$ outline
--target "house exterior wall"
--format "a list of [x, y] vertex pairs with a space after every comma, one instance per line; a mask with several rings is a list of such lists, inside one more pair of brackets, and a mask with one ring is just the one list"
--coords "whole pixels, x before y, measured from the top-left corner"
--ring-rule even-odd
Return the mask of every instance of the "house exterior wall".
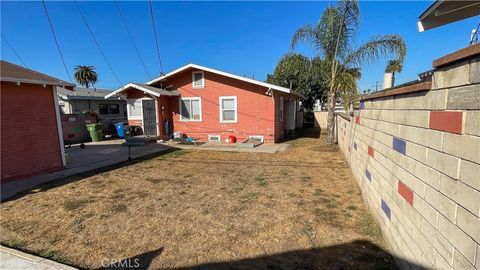
[[[393, 254], [412, 263], [429, 268], [442, 269], [480, 269], [480, 56], [454, 63], [438, 68], [434, 72], [430, 91], [399, 94], [380, 98], [363, 100], [352, 119], [337, 117], [338, 137], [338, 145], [349, 163], [361, 189], [364, 199], [381, 226], [385, 238]], [[404, 262], [400, 266], [404, 269], [412, 269]]]
[[1, 89], [0, 87], [1, 98], [1, 183], [11, 181], [17, 178], [60, 169], [63, 167], [60, 146], [59, 136], [56, 119], [53, 88], [50, 86], [23, 84], [18, 85], [13, 83], [1, 82]]
[[[194, 88], [192, 85], [192, 72], [195, 70], [188, 70], [171, 77], [162, 82], [163, 87], [170, 86], [180, 92], [181, 97], [201, 97], [202, 121], [186, 121], [180, 120], [180, 111], [178, 98], [170, 98], [169, 108], [171, 113], [171, 118], [173, 121], [174, 131], [185, 133], [189, 136], [208, 140], [208, 135], [220, 135], [224, 141], [231, 134], [235, 135], [240, 141], [254, 135], [263, 136], [265, 141], [271, 142], [280, 140], [284, 135], [283, 129], [285, 121], [281, 122], [279, 118], [279, 99], [280, 95], [284, 96], [284, 100], [287, 101], [289, 95], [274, 91], [273, 97], [267, 93], [268, 89], [264, 87], [215, 74], [214, 73], [204, 72], [205, 88]], [[220, 115], [219, 98], [222, 96], [233, 96], [237, 97], [237, 123], [220, 123]], [[157, 83], [156, 87], [161, 87]]]
[[[100, 121], [104, 124], [104, 130], [113, 130], [113, 124], [117, 122], [125, 121], [127, 120], [126, 103], [124, 100], [107, 100], [89, 99], [91, 100], [83, 99], [78, 99], [68, 100], [60, 99], [62, 104], [60, 106], [62, 114], [78, 114], [88, 110], [91, 110], [96, 112]], [[119, 114], [100, 114], [99, 109], [100, 104], [119, 104]]]

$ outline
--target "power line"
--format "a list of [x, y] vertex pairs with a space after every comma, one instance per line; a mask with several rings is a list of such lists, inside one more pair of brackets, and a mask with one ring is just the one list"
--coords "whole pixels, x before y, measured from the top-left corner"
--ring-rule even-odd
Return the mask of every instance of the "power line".
[[20, 60], [24, 67], [28, 68], [28, 66], [26, 64], [20, 56], [13, 47], [4, 36], [2, 33], [1, 36], [7, 45], [13, 52], [18, 59]]
[[113, 74], [115, 78], [121, 87], [122, 83], [121, 82], [114, 71], [108, 60], [106, 56], [102, 50], [96, 38], [95, 37], [93, 32], [88, 23], [79, 6], [77, 2], [78, 1], [74, 1], [75, 5], [79, 12], [85, 24], [95, 43], [100, 52], [108, 66], [110, 70]]
[[153, 1], [149, 0], [150, 13], [151, 17], [154, 34], [155, 41], [156, 45], [156, 50], [158, 58], [160, 69], [160, 74], [162, 75], [164, 74], [160, 54], [158, 41], [157, 34], [154, 17], [152, 2]]
[[138, 57], [147, 74], [148, 78], [152, 78], [151, 77], [145, 64], [142, 58], [138, 48], [129, 29], [125, 19], [120, 9], [117, 1], [114, 1], [117, 11], [123, 23], [123, 24], [134, 47]]
[[60, 55], [61, 59], [62, 62], [66, 72], [70, 80], [71, 82], [72, 80], [72, 79], [69, 72], [67, 67], [62, 53], [60, 47], [54, 30], [53, 25], [49, 16], [46, 4], [44, 0], [42, 0], [42, 2], [45, 12], [47, 18], [53, 35], [58, 51]]

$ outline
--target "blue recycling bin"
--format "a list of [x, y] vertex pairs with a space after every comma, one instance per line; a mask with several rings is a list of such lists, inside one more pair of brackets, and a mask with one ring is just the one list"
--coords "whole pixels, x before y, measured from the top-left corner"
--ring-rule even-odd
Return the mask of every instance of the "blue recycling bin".
[[124, 128], [125, 124], [124, 122], [117, 122], [119, 123], [115, 123], [115, 127], [117, 132], [118, 137], [120, 138], [124, 138], [125, 136]]

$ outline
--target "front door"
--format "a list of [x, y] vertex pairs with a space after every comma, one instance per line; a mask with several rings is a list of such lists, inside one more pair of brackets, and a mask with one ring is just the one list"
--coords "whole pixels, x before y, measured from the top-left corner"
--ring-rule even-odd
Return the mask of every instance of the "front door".
[[153, 100], [142, 100], [143, 116], [143, 123], [144, 135], [155, 136], [157, 136], [157, 127], [156, 114], [155, 101]]

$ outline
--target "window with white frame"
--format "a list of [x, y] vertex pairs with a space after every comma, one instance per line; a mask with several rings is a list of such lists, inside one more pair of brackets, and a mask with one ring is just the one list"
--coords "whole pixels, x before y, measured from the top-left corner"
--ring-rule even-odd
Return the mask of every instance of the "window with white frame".
[[195, 88], [201, 88], [205, 87], [204, 74], [204, 72], [202, 71], [195, 71], [193, 72], [192, 73], [192, 86]]
[[225, 123], [236, 123], [237, 121], [237, 97], [235, 96], [224, 96], [219, 98], [220, 112], [220, 122]]
[[131, 119], [141, 119], [142, 117], [142, 100], [140, 99], [129, 99], [127, 100], [128, 114], [128, 118]]
[[284, 100], [283, 96], [280, 96], [279, 112], [279, 118], [281, 122], [283, 122], [284, 116]]
[[197, 97], [192, 97], [194, 98], [181, 98], [180, 101], [180, 120], [185, 121], [201, 121], [202, 119], [201, 104], [201, 99]]

